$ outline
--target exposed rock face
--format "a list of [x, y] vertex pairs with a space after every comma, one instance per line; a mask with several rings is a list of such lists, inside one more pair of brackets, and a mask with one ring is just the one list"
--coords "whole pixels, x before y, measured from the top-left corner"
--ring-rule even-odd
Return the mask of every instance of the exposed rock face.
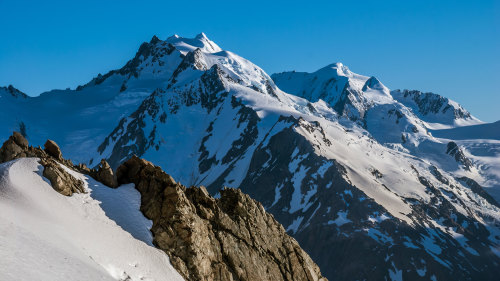
[[447, 144], [447, 149], [446, 153], [454, 157], [457, 162], [463, 166], [465, 170], [470, 170], [473, 166], [472, 161], [468, 158], [467, 158], [462, 150], [456, 143], [452, 141]]
[[459, 105], [453, 105], [448, 98], [446, 98], [437, 94], [428, 92], [424, 93], [419, 91], [413, 90], [406, 90], [406, 89], [402, 91], [400, 90], [395, 90], [392, 94], [396, 96], [399, 101], [407, 104], [407, 100], [412, 100], [415, 104], [417, 106], [418, 112], [425, 116], [425, 115], [442, 113], [443, 114], [447, 113], [448, 111], [452, 112], [455, 119], [466, 119], [471, 118], [471, 114]]
[[41, 159], [42, 166], [44, 166], [43, 175], [45, 177], [50, 181], [52, 186], [55, 190], [61, 194], [66, 196], [70, 196], [74, 193], [85, 193], [84, 184], [81, 180], [77, 179], [63, 169], [60, 164], [50, 157], [45, 159]]
[[112, 169], [108, 163], [105, 159], [102, 159], [99, 167], [97, 172], [94, 177], [97, 180], [110, 187], [114, 188], [118, 187], [118, 183], [117, 178]]
[[47, 140], [45, 144], [44, 145], [44, 150], [51, 156], [59, 160], [63, 159], [62, 158], [62, 154], [61, 151], [59, 147], [55, 142], [51, 140]]
[[270, 214], [266, 213], [262, 205], [236, 189], [225, 189], [220, 191], [221, 199], [213, 199], [204, 187], [193, 187], [187, 188], [175, 181], [158, 167], [149, 162], [134, 156], [118, 168], [117, 175], [119, 183], [134, 182], [141, 195], [141, 210], [148, 218], [153, 220], [154, 243], [168, 254], [173, 265], [186, 280], [326, 280], [321, 274], [319, 268], [300, 247], [295, 239], [286, 234], [285, 230]]

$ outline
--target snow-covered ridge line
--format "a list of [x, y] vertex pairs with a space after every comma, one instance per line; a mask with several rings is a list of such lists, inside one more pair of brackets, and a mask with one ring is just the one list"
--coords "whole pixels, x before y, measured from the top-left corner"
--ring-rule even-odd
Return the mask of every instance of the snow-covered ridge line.
[[[183, 280], [171, 266], [167, 255], [159, 250], [135, 238], [128, 232], [133, 228], [142, 228], [147, 232], [147, 221], [137, 208], [137, 191], [129, 188], [111, 189], [87, 177], [75, 172], [71, 173], [85, 182], [87, 193], [68, 197], [58, 194], [41, 175], [40, 166], [37, 158], [22, 158], [0, 165], [0, 188], [2, 192], [0, 198], [0, 223], [3, 230], [0, 235], [2, 258], [0, 262], [0, 277], [4, 280], [170, 280]], [[123, 217], [120, 226], [108, 217]], [[120, 209], [121, 204], [132, 204]], [[119, 197], [126, 201], [117, 201]]]

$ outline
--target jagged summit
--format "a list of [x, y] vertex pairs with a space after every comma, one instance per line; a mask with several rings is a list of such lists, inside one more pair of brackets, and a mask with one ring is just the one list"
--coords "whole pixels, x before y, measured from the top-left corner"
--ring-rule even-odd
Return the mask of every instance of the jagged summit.
[[461, 105], [454, 101], [435, 93], [427, 92], [423, 92], [415, 90], [398, 90], [391, 91], [392, 97], [399, 102], [410, 108], [423, 120], [430, 123], [438, 123], [454, 125], [474, 125], [482, 123], [480, 120], [473, 116], [465, 109]]
[[159, 42], [161, 40], [155, 35], [154, 34], [151, 40], [150, 39], [150, 44], [154, 44]]
[[15, 98], [28, 98], [28, 95], [27, 95], [13, 86], [11, 85], [6, 86], [8, 87], [0, 87], [0, 97], [4, 96], [5, 95], [9, 95]]
[[199, 33], [196, 37], [192, 38], [186, 38], [175, 35], [171, 36], [164, 41], [170, 43], [176, 47], [180, 51], [184, 54], [191, 51], [195, 50], [196, 48], [200, 48], [203, 52], [212, 53], [217, 53], [223, 50], [214, 42], [209, 39], [204, 33]]

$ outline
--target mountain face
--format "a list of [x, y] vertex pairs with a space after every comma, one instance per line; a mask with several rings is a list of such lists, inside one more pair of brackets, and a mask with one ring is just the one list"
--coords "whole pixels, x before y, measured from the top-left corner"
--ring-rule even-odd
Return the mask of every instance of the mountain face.
[[[314, 260], [327, 278], [347, 280], [489, 279], [494, 279], [500, 271], [500, 219], [498, 166], [500, 140], [455, 140], [451, 137], [436, 137], [446, 128], [484, 126], [455, 102], [440, 96], [416, 91], [391, 91], [376, 78], [356, 74], [340, 63], [330, 65], [313, 73], [289, 72], [269, 76], [257, 66], [233, 53], [224, 50], [201, 34], [191, 39], [173, 36], [164, 41], [155, 38], [141, 46], [135, 58], [123, 68], [98, 77], [76, 91], [49, 92], [23, 102], [11, 102], [22, 111], [37, 105], [51, 117], [30, 119], [21, 115], [28, 137], [36, 140], [39, 130], [58, 130], [55, 134], [63, 152], [94, 167], [104, 157], [114, 169], [135, 154], [153, 162], [186, 185], [203, 185], [218, 199], [224, 186], [237, 187], [261, 203]], [[50, 110], [49, 104], [73, 109], [66, 120], [55, 122], [62, 114]], [[5, 121], [13, 129], [21, 119], [10, 118]]]
[[[377, 78], [358, 75], [352, 72], [344, 65], [336, 63], [312, 73], [296, 72], [285, 72], [272, 75], [274, 82], [285, 91], [312, 101], [325, 101], [339, 117], [339, 122], [343, 124], [345, 119], [351, 120], [364, 129], [379, 143], [385, 146], [423, 159], [442, 169], [460, 177], [469, 177], [481, 183], [500, 202], [500, 184], [498, 154], [499, 138], [495, 136], [495, 124], [484, 124], [456, 102], [433, 93], [423, 93], [419, 91], [401, 90], [390, 91]], [[449, 142], [454, 142], [464, 150], [460, 161], [453, 155], [447, 158]]]

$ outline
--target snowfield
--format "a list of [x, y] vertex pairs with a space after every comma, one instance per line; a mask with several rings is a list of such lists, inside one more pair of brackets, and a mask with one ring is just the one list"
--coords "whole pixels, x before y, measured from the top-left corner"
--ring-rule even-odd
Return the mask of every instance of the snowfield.
[[0, 164], [0, 257], [0, 280], [49, 280], [53, 281], [80, 280], [183, 280], [170, 263], [167, 254], [151, 246], [151, 236], [148, 228], [151, 224], [139, 210], [139, 194], [132, 186], [116, 189], [106, 187], [76, 172], [71, 173], [84, 181], [88, 192], [67, 197], [55, 192], [46, 179], [41, 176], [41, 166], [36, 158], [24, 158]]

